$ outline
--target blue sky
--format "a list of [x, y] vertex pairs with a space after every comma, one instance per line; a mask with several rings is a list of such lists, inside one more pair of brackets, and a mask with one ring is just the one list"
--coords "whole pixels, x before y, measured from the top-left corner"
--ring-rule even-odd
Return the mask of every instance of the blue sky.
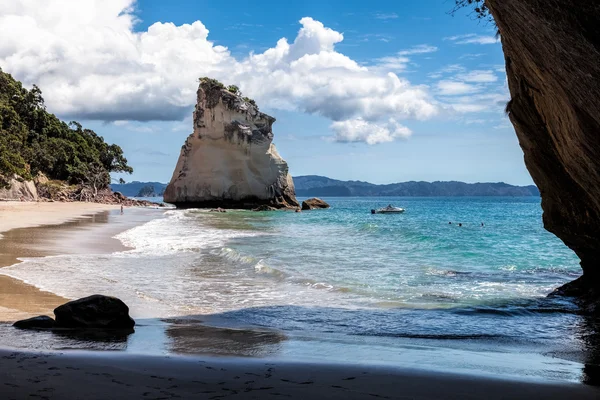
[[[135, 172], [125, 180], [169, 181], [184, 139], [192, 132], [191, 113], [198, 76], [212, 75], [227, 83], [239, 84], [246, 95], [256, 98], [262, 110], [276, 117], [274, 142], [282, 156], [288, 161], [292, 175], [318, 174], [345, 180], [354, 179], [382, 183], [415, 180], [503, 181], [514, 184], [531, 184], [514, 131], [503, 111], [508, 96], [501, 45], [496, 39], [493, 26], [477, 23], [464, 12], [450, 17], [451, 0], [357, 2], [353, 1], [253, 2], [235, 1], [86, 0], [66, 11], [59, 1], [50, 0], [43, 10], [5, 6], [0, 13], [0, 26], [15, 17], [34, 19], [39, 33], [52, 38], [44, 49], [23, 35], [0, 51], [0, 67], [28, 84], [39, 83], [50, 110], [67, 119], [76, 119], [123, 148]], [[86, 26], [73, 35], [68, 32], [75, 19]], [[64, 24], [44, 17], [54, 12], [64, 16]]]

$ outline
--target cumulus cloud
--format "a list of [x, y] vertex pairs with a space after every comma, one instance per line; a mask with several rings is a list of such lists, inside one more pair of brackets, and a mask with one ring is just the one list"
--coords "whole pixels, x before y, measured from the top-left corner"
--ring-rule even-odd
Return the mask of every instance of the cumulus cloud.
[[463, 35], [457, 35], [443, 38], [446, 40], [451, 41], [457, 44], [482, 44], [480, 45], [500, 43], [500, 39], [494, 36], [489, 36], [473, 34], [465, 34]]
[[[344, 40], [342, 34], [309, 17], [301, 18], [299, 31], [292, 43], [284, 37], [266, 51], [236, 58], [226, 47], [214, 44], [209, 38], [209, 30], [201, 21], [177, 26], [171, 23], [156, 22], [144, 31], [135, 31], [134, 0], [82, 0], [65, 4], [63, 0], [32, 1], [0, 0], [0, 67], [29, 85], [35, 83], [42, 88], [49, 109], [63, 116], [110, 121], [182, 120], [194, 104], [198, 77], [209, 76], [240, 86], [246, 95], [253, 97], [264, 107], [296, 110], [326, 117], [333, 121], [365, 120], [369, 123], [380, 123], [392, 116], [399, 119], [427, 119], [437, 115], [439, 108], [424, 86], [417, 86], [396, 75], [392, 65], [386, 70], [378, 66], [366, 67], [336, 50], [336, 45]], [[419, 47], [400, 57], [434, 50], [428, 47]]]
[[364, 142], [371, 145], [380, 143], [391, 142], [399, 138], [408, 138], [412, 133], [410, 129], [398, 123], [395, 119], [391, 118], [387, 121], [382, 123], [373, 123], [359, 118], [354, 120], [338, 121], [331, 124], [331, 128], [335, 133], [335, 141], [342, 142]]

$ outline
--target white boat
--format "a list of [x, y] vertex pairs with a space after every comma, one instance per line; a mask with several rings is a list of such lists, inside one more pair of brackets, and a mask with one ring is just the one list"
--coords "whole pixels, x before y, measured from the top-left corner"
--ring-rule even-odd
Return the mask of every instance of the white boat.
[[388, 206], [383, 208], [377, 209], [372, 209], [371, 212], [373, 214], [397, 214], [402, 213], [406, 210], [405, 209], [398, 207], [393, 207], [392, 205], [388, 205]]

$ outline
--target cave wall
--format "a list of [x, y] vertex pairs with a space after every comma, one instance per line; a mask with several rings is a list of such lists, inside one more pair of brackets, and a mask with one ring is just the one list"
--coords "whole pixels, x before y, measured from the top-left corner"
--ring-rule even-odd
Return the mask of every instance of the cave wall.
[[526, 165], [541, 193], [544, 227], [555, 234], [580, 257], [584, 278], [600, 289], [600, 0], [485, 0], [500, 32], [505, 57], [508, 81], [511, 97], [507, 110], [523, 150]]

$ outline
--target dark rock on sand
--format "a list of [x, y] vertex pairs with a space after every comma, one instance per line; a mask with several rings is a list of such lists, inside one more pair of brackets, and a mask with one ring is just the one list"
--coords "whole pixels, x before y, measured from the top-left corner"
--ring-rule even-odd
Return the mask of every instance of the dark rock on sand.
[[311, 198], [302, 202], [302, 210], [324, 209], [329, 208], [329, 204], [322, 200], [318, 198]]
[[22, 329], [52, 329], [55, 325], [55, 320], [48, 316], [38, 316], [27, 319], [18, 321], [13, 324], [14, 327]]
[[113, 329], [132, 329], [136, 323], [129, 315], [129, 309], [127, 305], [118, 298], [100, 295], [93, 295], [91, 296], [69, 302], [58, 307], [54, 311], [56, 318], [56, 328], [90, 328]]
[[600, 291], [600, 79], [600, 8], [597, 1], [553, 0], [486, 0], [486, 4], [494, 18], [501, 38], [511, 99], [506, 108], [524, 153], [526, 166], [541, 193], [544, 225], [547, 230], [555, 234], [580, 257], [584, 277], [557, 293], [574, 293], [588, 299], [597, 298]]

